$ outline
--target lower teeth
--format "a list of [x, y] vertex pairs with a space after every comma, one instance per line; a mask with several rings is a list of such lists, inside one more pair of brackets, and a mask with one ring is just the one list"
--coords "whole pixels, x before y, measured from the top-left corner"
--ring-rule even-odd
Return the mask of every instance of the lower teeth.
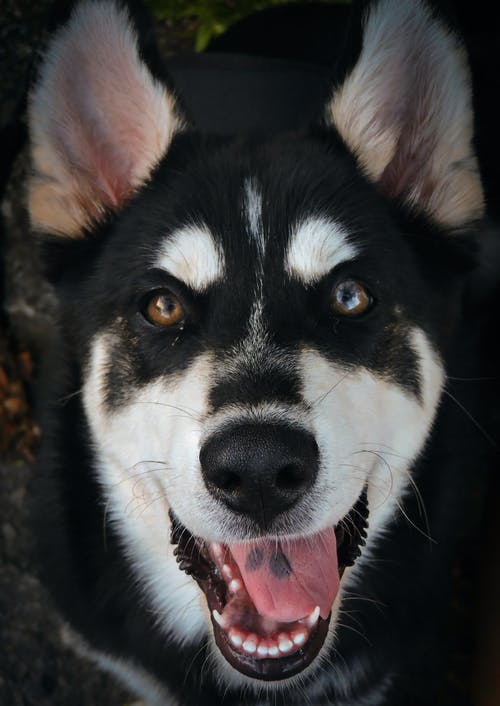
[[247, 633], [238, 627], [232, 626], [228, 629], [223, 616], [215, 610], [212, 613], [215, 621], [224, 631], [233, 647], [247, 654], [255, 655], [260, 658], [275, 658], [296, 651], [307, 642], [310, 634], [310, 629], [306, 626], [311, 623], [311, 619], [316, 617], [316, 623], [319, 612], [316, 608], [306, 620], [298, 627], [293, 628], [290, 632], [281, 632], [275, 637], [271, 636], [260, 638], [254, 633]]

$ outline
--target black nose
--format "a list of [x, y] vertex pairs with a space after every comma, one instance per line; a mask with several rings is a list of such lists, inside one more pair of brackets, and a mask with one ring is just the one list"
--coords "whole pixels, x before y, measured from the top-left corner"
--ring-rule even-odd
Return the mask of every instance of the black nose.
[[294, 506], [314, 482], [317, 474], [319, 451], [314, 437], [303, 429], [280, 425], [258, 424], [246, 424], [219, 432], [207, 440], [200, 451], [200, 462], [206, 486], [212, 494], [236, 512], [247, 514], [260, 525], [267, 527], [276, 516]]

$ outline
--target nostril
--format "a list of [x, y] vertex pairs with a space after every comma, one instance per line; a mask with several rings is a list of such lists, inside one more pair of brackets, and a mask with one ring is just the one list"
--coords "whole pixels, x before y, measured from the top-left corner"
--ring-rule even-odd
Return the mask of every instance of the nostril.
[[229, 493], [234, 493], [238, 492], [241, 488], [242, 484], [242, 479], [240, 475], [233, 471], [224, 469], [220, 469], [216, 481], [216, 485], [222, 490]]
[[306, 480], [304, 469], [300, 466], [296, 464], [288, 464], [277, 472], [275, 482], [277, 489], [285, 491], [296, 490], [304, 485]]

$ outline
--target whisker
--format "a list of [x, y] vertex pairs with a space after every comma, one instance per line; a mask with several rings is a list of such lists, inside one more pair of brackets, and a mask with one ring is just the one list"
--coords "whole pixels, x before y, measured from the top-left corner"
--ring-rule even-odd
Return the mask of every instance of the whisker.
[[331, 386], [331, 388], [310, 403], [311, 408], [312, 408], [318, 405], [340, 385], [346, 378], [350, 373], [348, 370], [338, 381]]
[[63, 405], [75, 397], [81, 395], [83, 391], [83, 387], [79, 389], [59, 398], [57, 401], [58, 403]]
[[359, 630], [348, 624], [337, 621], [336, 625], [340, 628], [342, 628], [350, 631], [356, 634], [363, 639], [364, 639], [367, 644], [371, 647], [373, 647], [373, 643], [369, 640], [367, 636]]
[[191, 409], [182, 407], [165, 402], [144, 400], [140, 400], [132, 403], [134, 405], [152, 405], [165, 407], [173, 409], [179, 412], [188, 418], [192, 419], [198, 423], [202, 423], [202, 416]]
[[345, 591], [342, 598], [343, 601], [358, 601], [367, 603], [375, 605], [378, 608], [382, 610], [387, 608], [387, 605], [380, 601], [363, 595], [357, 594], [347, 591]]
[[389, 456], [393, 456], [409, 462], [411, 462], [412, 458], [402, 454], [398, 452], [392, 447], [384, 443], [378, 442], [365, 442], [362, 447], [383, 447], [379, 452]]
[[[408, 523], [433, 544], [436, 544], [436, 540], [433, 539], [430, 533], [430, 528], [427, 519], [427, 515], [422, 499], [422, 507], [427, 531], [425, 531], [414, 522], [410, 518], [399, 501], [398, 498], [392, 495], [394, 480], [392, 469], [387, 460], [383, 457], [382, 453], [368, 449], [361, 449], [361, 450], [353, 452], [353, 455], [359, 453], [371, 453], [381, 460], [389, 474], [390, 480], [390, 488], [385, 500], [392, 496], [396, 505], [401, 513]], [[415, 485], [410, 484], [415, 490]], [[418, 494], [421, 499], [420, 492]]]
[[392, 495], [393, 487], [394, 482], [392, 470], [389, 463], [383, 456], [380, 452], [368, 449], [360, 449], [359, 451], [355, 451], [352, 455], [363, 453], [368, 453], [373, 455], [379, 459], [384, 465], [389, 472], [390, 480], [390, 486], [387, 495], [382, 504]]
[[496, 440], [491, 436], [462, 403], [451, 393], [447, 389], [443, 389], [443, 393], [449, 397], [467, 417], [473, 424], [476, 428], [491, 445], [498, 451], [500, 451], [500, 447]]
[[195, 653], [187, 669], [186, 670], [183, 682], [183, 687], [185, 687], [189, 675], [191, 670], [193, 667], [195, 662], [198, 657], [206, 647], [206, 643], [205, 639], [202, 643], [200, 647]]

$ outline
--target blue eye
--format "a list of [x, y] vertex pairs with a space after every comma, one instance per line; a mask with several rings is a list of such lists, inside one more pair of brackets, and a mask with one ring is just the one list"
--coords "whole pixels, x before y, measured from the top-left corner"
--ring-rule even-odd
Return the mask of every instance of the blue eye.
[[347, 279], [337, 284], [334, 288], [332, 293], [331, 304], [332, 310], [337, 314], [348, 316], [355, 316], [364, 313], [371, 305], [373, 300], [365, 287], [358, 281], [351, 279]]

